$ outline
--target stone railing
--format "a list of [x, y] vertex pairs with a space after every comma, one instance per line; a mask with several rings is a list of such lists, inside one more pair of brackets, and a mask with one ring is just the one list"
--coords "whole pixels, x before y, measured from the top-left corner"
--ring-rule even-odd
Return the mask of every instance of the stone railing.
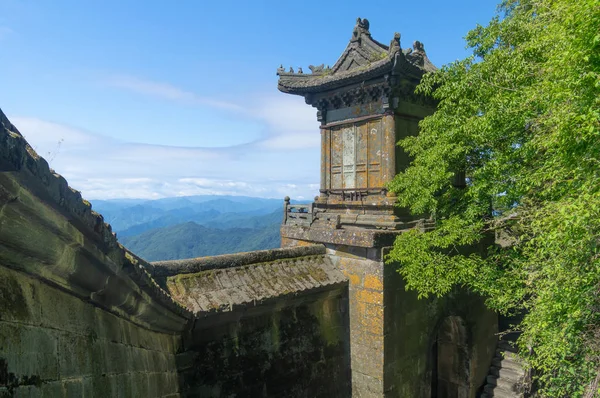
[[283, 225], [289, 225], [310, 226], [314, 220], [313, 207], [314, 203], [306, 204], [290, 204], [290, 197], [285, 197], [284, 202], [284, 212]]
[[361, 201], [365, 200], [370, 196], [386, 196], [387, 192], [387, 188], [348, 188], [346, 189], [330, 189], [320, 190], [320, 193], [328, 197], [338, 197], [344, 201]]

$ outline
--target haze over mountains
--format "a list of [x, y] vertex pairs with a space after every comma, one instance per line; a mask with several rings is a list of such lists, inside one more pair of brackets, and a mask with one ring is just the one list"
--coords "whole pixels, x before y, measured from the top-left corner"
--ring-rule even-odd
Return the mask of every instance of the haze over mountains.
[[153, 261], [196, 257], [255, 250], [267, 249], [279, 247], [280, 243], [279, 229], [283, 216], [283, 200], [238, 196], [225, 196], [204, 195], [200, 196], [177, 197], [154, 200], [130, 199], [92, 200], [93, 209], [102, 214], [107, 222], [111, 224], [120, 242], [129, 249], [146, 260]]

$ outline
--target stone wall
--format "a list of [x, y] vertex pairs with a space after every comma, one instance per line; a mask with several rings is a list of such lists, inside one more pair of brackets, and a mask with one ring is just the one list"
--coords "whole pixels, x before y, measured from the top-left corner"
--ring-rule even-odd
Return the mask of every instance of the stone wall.
[[184, 351], [178, 358], [182, 379], [182, 392], [188, 396], [217, 397], [351, 397], [347, 280], [333, 265], [321, 245], [253, 252], [194, 259], [153, 263], [155, 275], [167, 287], [174, 297], [193, 311], [196, 317], [193, 329], [183, 339]]
[[342, 271], [349, 280], [349, 299], [350, 317], [349, 321], [352, 358], [351, 364], [352, 372], [352, 390], [355, 397], [384, 397], [384, 340], [385, 336], [384, 325], [384, 291], [383, 266], [380, 255], [381, 250], [348, 246], [335, 245], [330, 247], [329, 252], [333, 261]]
[[180, 396], [175, 356], [181, 345], [181, 334], [187, 327], [192, 313], [173, 300], [150, 276], [151, 266], [125, 250], [117, 241], [110, 228], [77, 191], [70, 188], [64, 178], [50, 170], [46, 161], [35, 153], [18, 131], [0, 111], [0, 396], [63, 397], [169, 397]]
[[486, 308], [482, 298], [459, 289], [441, 299], [418, 299], [415, 292], [406, 291], [404, 280], [396, 271], [397, 266], [383, 262], [387, 249], [328, 244], [327, 252], [334, 265], [342, 271], [348, 280], [349, 325], [351, 360], [352, 395], [360, 397], [421, 397], [432, 396], [432, 389], [439, 389], [438, 397], [475, 397], [478, 389], [483, 385], [494, 355], [497, 341], [497, 315]]
[[182, 391], [186, 396], [222, 397], [350, 397], [349, 339], [347, 323], [348, 317], [345, 289], [337, 289], [329, 292], [310, 296], [295, 302], [279, 303], [242, 315], [235, 314], [234, 318], [220, 314], [228, 320], [219, 320], [219, 315], [207, 318], [198, 324], [189, 339], [185, 339], [186, 353], [179, 356], [182, 374]]
[[26, 274], [0, 265], [0, 361], [0, 397], [25, 396], [40, 397], [176, 397], [179, 389], [175, 355], [180, 346], [180, 336], [171, 334], [155, 332], [87, 302], [69, 293], [51, 286]]
[[475, 397], [478, 389], [483, 385], [496, 349], [498, 327], [496, 314], [485, 307], [484, 300], [480, 297], [458, 289], [441, 299], [418, 299], [416, 293], [405, 289], [405, 283], [393, 265], [386, 265], [384, 278], [385, 292], [385, 364], [386, 396], [394, 397], [421, 396], [432, 396], [431, 388], [438, 388], [438, 397]]

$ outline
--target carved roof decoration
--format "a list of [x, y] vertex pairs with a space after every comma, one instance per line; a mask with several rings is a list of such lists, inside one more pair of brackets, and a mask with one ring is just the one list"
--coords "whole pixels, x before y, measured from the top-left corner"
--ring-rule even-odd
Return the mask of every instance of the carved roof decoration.
[[359, 83], [388, 74], [419, 78], [425, 73], [437, 70], [428, 58], [421, 42], [416, 41], [411, 49], [402, 50], [400, 43], [400, 34], [396, 32], [389, 46], [383, 44], [373, 39], [369, 30], [369, 20], [358, 18], [349, 43], [344, 51], [333, 67], [326, 67], [322, 64], [318, 66], [310, 65], [309, 68], [312, 73], [304, 73], [300, 67], [297, 73], [291, 67], [287, 72], [282, 65], [276, 70], [279, 77], [278, 87], [281, 92], [302, 95], [320, 92], [337, 88], [344, 85]]

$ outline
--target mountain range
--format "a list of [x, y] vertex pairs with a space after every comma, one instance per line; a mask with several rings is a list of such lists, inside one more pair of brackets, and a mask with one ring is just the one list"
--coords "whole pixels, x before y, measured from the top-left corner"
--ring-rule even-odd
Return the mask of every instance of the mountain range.
[[283, 200], [238, 196], [201, 195], [200, 196], [177, 197], [154, 200], [131, 199], [91, 200], [93, 209], [102, 214], [106, 222], [110, 223], [120, 242], [134, 253], [149, 261], [178, 259], [274, 248], [280, 246], [280, 235], [279, 230], [283, 215]]

